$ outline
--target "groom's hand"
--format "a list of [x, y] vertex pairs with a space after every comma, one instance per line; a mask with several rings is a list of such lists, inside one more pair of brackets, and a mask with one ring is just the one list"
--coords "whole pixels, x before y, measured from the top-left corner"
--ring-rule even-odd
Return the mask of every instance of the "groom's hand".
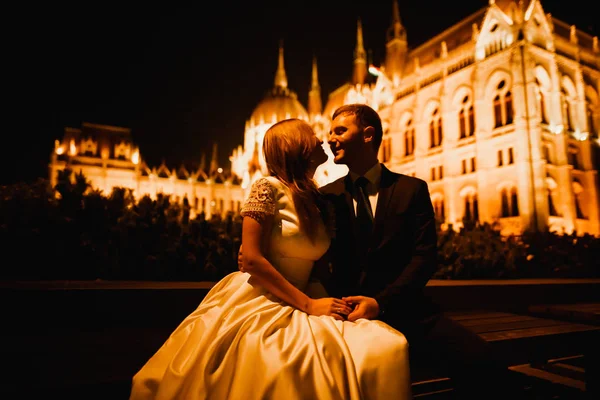
[[353, 322], [361, 318], [363, 318], [371, 320], [376, 318], [379, 314], [379, 305], [375, 299], [370, 297], [362, 296], [350, 296], [348, 297], [344, 297], [341, 299], [353, 305], [353, 311], [348, 315], [347, 320]]

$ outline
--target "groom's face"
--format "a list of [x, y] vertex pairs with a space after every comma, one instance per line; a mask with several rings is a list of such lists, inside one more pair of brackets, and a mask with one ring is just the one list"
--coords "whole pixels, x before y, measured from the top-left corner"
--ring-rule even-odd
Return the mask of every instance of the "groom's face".
[[365, 144], [363, 136], [363, 129], [358, 125], [354, 114], [347, 113], [339, 115], [332, 121], [330, 135], [328, 141], [334, 157], [335, 164], [342, 164], [351, 165], [363, 153]]

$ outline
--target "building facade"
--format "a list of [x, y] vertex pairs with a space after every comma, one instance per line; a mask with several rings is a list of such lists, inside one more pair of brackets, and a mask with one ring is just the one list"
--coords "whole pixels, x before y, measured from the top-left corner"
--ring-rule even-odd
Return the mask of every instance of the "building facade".
[[217, 147], [213, 148], [212, 158], [208, 166], [203, 157], [197, 169], [189, 170], [182, 166], [177, 169], [169, 169], [164, 163], [157, 167], [149, 167], [142, 159], [138, 147], [133, 143], [130, 130], [126, 128], [86, 123], [79, 128], [66, 127], [62, 141], [56, 140], [49, 167], [50, 181], [52, 186], [56, 185], [60, 171], [69, 168], [76, 174], [83, 173], [93, 188], [109, 195], [114, 187], [122, 187], [130, 189], [136, 198], [146, 195], [156, 198], [158, 193], [171, 195], [171, 200], [180, 204], [186, 199], [191, 207], [190, 217], [194, 218], [198, 213], [204, 213], [208, 219], [214, 215], [224, 215], [230, 211], [236, 212], [240, 209], [244, 194], [237, 177], [226, 172], [217, 165]]
[[[410, 50], [397, 1], [392, 2], [392, 25], [387, 29], [386, 58], [379, 68], [368, 65], [360, 21], [358, 20], [352, 79], [328, 95], [326, 105], [322, 107], [316, 60], [313, 60], [312, 82], [306, 109], [288, 86], [281, 44], [273, 87], [252, 113], [245, 126], [244, 141], [231, 153], [231, 171], [223, 172], [212, 162], [209, 168], [191, 172], [146, 167], [130, 139], [113, 141], [109, 152], [102, 153], [100, 143], [84, 133], [89, 126], [79, 129], [67, 128], [62, 142], [57, 142], [50, 167], [52, 177], [68, 164], [77, 165], [92, 181], [93, 185], [106, 190], [117, 184], [131, 188], [138, 194], [172, 193], [180, 199], [186, 196], [196, 210], [214, 213], [238, 210], [250, 184], [266, 172], [261, 152], [263, 134], [272, 124], [286, 118], [301, 118], [311, 123], [318, 135], [327, 138], [332, 111], [343, 104], [363, 102], [378, 110], [384, 124], [384, 135], [379, 158], [391, 170], [425, 179], [428, 183], [437, 217], [447, 226], [460, 227], [465, 219], [496, 223], [505, 234], [546, 229], [600, 235], [600, 201], [598, 176], [600, 116], [600, 55], [598, 39], [545, 13], [539, 0], [519, 2], [512, 0], [490, 1], [488, 5], [416, 48]], [[347, 173], [346, 167], [334, 165], [330, 150], [324, 145], [331, 159], [317, 170], [316, 180], [323, 185]], [[129, 137], [120, 133], [111, 135], [115, 138]], [[124, 129], [104, 127], [119, 132]]]

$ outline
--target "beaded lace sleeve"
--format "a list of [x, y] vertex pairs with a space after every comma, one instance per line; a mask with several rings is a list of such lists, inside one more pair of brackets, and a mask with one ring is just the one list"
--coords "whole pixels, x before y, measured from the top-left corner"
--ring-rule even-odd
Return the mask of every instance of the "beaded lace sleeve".
[[259, 178], [251, 187], [250, 193], [239, 214], [243, 217], [248, 216], [260, 222], [262, 222], [266, 216], [275, 214], [276, 207], [275, 188], [267, 178]]

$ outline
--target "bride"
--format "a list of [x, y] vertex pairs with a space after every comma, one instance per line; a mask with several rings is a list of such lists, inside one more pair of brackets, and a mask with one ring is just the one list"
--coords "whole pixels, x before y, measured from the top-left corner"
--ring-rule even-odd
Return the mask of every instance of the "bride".
[[299, 399], [401, 399], [411, 399], [411, 386], [408, 362], [408, 345], [403, 335], [383, 322], [361, 319], [353, 323], [345, 319], [352, 307], [340, 298], [310, 298], [306, 291], [313, 264], [326, 252], [330, 244], [327, 209], [312, 178], [317, 167], [328, 159], [311, 126], [299, 119], [288, 119], [275, 124], [264, 135], [263, 152], [270, 176], [258, 179], [253, 185], [241, 212], [243, 219], [242, 237], [244, 272], [234, 272], [225, 277], [212, 288], [199, 305], [176, 329], [162, 346], [133, 377], [130, 399]]

